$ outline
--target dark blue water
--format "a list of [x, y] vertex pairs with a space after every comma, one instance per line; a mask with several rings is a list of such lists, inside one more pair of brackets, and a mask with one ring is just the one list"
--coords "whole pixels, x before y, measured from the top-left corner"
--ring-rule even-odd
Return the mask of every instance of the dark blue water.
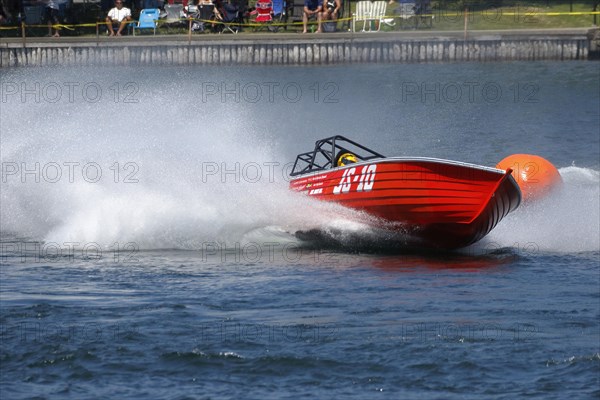
[[[289, 398], [552, 399], [600, 397], [600, 149], [599, 76], [596, 63], [501, 63], [363, 66], [315, 68], [191, 68], [3, 70], [0, 117], [2, 172], [0, 212], [0, 398], [5, 399], [34, 398]], [[363, 243], [383, 240], [354, 213], [289, 194], [284, 171], [297, 152], [309, 150], [316, 139], [338, 133], [354, 138], [387, 155], [432, 156], [491, 165], [516, 152], [539, 154], [556, 164], [564, 181], [563, 190], [537, 203], [525, 205], [504, 219], [488, 237], [472, 247], [451, 253], [417, 253], [402, 246], [374, 251]], [[294, 231], [317, 227], [336, 239], [337, 245], [306, 246], [294, 236]]]

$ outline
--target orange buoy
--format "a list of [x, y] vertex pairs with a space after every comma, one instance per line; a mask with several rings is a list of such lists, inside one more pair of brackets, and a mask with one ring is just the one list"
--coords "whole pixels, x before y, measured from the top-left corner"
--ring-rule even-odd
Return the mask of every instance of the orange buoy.
[[522, 192], [522, 197], [524, 201], [532, 201], [540, 199], [546, 196], [556, 188], [562, 186], [562, 179], [559, 172], [554, 165], [547, 160], [539, 156], [527, 154], [515, 154], [505, 158], [497, 164], [496, 168], [506, 170], [509, 168], [513, 170], [513, 175]]

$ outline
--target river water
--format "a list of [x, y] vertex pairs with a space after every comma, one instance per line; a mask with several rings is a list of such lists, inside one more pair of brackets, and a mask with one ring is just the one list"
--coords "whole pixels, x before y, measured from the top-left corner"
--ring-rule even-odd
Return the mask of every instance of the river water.
[[[177, 67], [5, 69], [0, 72], [0, 120], [2, 172], [0, 214], [0, 393], [3, 398], [352, 398], [468, 399], [473, 398], [598, 398], [600, 394], [600, 79], [595, 62], [521, 62], [517, 63], [376, 65], [312, 67]], [[511, 153], [531, 153], [545, 157], [558, 168], [564, 182], [562, 190], [539, 202], [521, 206], [478, 244], [452, 253], [423, 253], [400, 247], [374, 250], [361, 244], [381, 240], [356, 213], [289, 193], [287, 172], [297, 153], [311, 150], [316, 139], [342, 134], [389, 156], [431, 156], [492, 166]], [[293, 233], [317, 227], [337, 243], [305, 246]]]

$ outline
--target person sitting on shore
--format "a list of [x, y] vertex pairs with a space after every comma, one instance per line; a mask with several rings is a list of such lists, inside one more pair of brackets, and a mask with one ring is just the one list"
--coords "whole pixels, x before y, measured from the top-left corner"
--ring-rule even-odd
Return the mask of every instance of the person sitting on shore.
[[10, 14], [7, 8], [4, 3], [4, 0], [0, 0], [0, 24], [4, 24], [9, 18]]
[[115, 7], [110, 10], [106, 19], [106, 23], [108, 27], [109, 32], [109, 36], [115, 36], [114, 26], [112, 25], [118, 25], [118, 29], [116, 33], [116, 36], [121, 36], [121, 33], [125, 26], [132, 20], [131, 16], [131, 12], [129, 8], [123, 7], [123, 0], [115, 0]]
[[[208, 7], [213, 6], [213, 10], [212, 15], [219, 20], [222, 20], [222, 16], [218, 8], [222, 7], [222, 2], [219, 0], [198, 0], [198, 1], [197, 5], [201, 7]], [[211, 15], [210, 18], [205, 18], [207, 19], [211, 19], [212, 17]]]
[[322, 20], [331, 20], [336, 21], [339, 16], [339, 11], [341, 8], [341, 0], [326, 0], [323, 9], [322, 16]]
[[307, 26], [309, 17], [315, 16], [316, 15], [318, 23], [318, 28], [316, 32], [318, 33], [322, 32], [321, 27], [321, 17], [323, 9], [323, 0], [304, 0], [303, 19], [303, 33], [307, 33]]
[[54, 34], [52, 33], [53, 27], [59, 24], [59, 17], [58, 19], [59, 7], [57, 0], [47, 0], [45, 8], [45, 17], [47, 21], [49, 34], [46, 36], [51, 37], [60, 37], [59, 32], [57, 27], [54, 28]]

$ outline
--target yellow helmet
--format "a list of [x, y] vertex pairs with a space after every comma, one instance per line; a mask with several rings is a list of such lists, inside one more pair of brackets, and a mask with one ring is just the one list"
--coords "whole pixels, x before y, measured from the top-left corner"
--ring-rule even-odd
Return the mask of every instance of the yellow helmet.
[[348, 152], [343, 154], [338, 157], [337, 166], [339, 167], [358, 162], [358, 158], [353, 154]]

